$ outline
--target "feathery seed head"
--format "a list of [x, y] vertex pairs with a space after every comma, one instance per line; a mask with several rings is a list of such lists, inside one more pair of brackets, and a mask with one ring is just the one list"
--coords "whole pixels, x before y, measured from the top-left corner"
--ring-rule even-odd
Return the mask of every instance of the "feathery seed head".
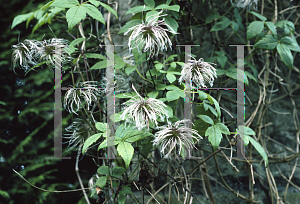
[[235, 3], [232, 2], [232, 0], [231, 1], [232, 5], [234, 5], [238, 8], [246, 8], [247, 10], [251, 10], [252, 6], [255, 10], [257, 10], [257, 6], [258, 0], [235, 0]]
[[[212, 88], [213, 84], [214, 78], [217, 78], [216, 73], [216, 69], [210, 64], [214, 63], [210, 63], [204, 62], [202, 58], [201, 58], [197, 61], [194, 57], [190, 56], [194, 59], [193, 60], [189, 60], [189, 62], [184, 64], [182, 68], [181, 77], [179, 78], [179, 82], [181, 82], [184, 80], [192, 80], [193, 83], [198, 87], [206, 87], [205, 82], [206, 84], [207, 81]], [[191, 88], [193, 87], [188, 87]]]
[[157, 121], [157, 117], [160, 117], [161, 120], [164, 120], [164, 118], [168, 119], [168, 115], [166, 110], [165, 109], [166, 106], [162, 101], [152, 98], [145, 99], [139, 95], [134, 86], [132, 84], [132, 87], [137, 94], [137, 96], [136, 97], [132, 97], [129, 101], [125, 102], [126, 107], [120, 118], [124, 120], [126, 117], [126, 123], [130, 122], [131, 121], [135, 122], [136, 128], [140, 130], [146, 127], [149, 129], [149, 125], [151, 121], [152, 122], [155, 123], [156, 127], [158, 125]]
[[89, 124], [82, 118], [75, 118], [71, 125], [69, 125], [65, 130], [70, 133], [66, 133], [65, 135], [70, 135], [64, 138], [69, 140], [69, 144], [68, 146], [70, 150], [83, 144], [84, 144], [85, 140], [94, 134]]
[[84, 102], [86, 103], [88, 110], [90, 105], [92, 105], [92, 102], [97, 100], [97, 97], [101, 94], [101, 90], [98, 86], [98, 82], [94, 81], [88, 81], [84, 82], [79, 82], [76, 88], [72, 88], [66, 92], [64, 100], [64, 108], [70, 112], [77, 114], [76, 112], [81, 108]]
[[191, 121], [186, 119], [185, 120], [181, 120], [176, 122], [172, 125], [169, 121], [167, 126], [158, 127], [161, 129], [161, 130], [155, 134], [155, 139], [153, 140], [153, 144], [157, 146], [159, 146], [161, 154], [165, 158], [170, 158], [176, 153], [180, 154], [181, 151], [183, 147], [188, 148], [186, 149], [196, 148], [194, 145], [194, 141], [197, 141], [202, 138], [198, 133], [197, 131], [191, 128], [185, 126], [185, 123], [191, 123]]
[[[153, 57], [154, 55], [158, 55], [159, 51], [164, 52], [162, 51], [167, 50], [168, 45], [172, 50], [172, 43], [167, 33], [168, 32], [173, 34], [177, 34], [169, 25], [164, 22], [164, 19], [158, 20], [161, 16], [166, 16], [166, 14], [160, 15], [163, 11], [160, 12], [147, 17], [145, 22], [143, 22], [129, 29], [125, 34], [126, 35], [131, 32], [132, 32], [129, 38], [128, 46], [130, 51], [133, 49], [137, 48], [138, 52], [140, 53], [149, 51], [149, 58]], [[164, 29], [162, 26], [168, 27]]]

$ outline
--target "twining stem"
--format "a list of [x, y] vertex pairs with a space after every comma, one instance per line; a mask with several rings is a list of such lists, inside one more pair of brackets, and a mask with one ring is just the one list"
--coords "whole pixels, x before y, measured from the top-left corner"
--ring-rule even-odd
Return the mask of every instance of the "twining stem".
[[79, 158], [81, 150], [83, 144], [81, 145], [80, 145], [78, 150], [78, 154], [76, 158], [75, 171], [77, 176], [82, 190], [86, 201], [88, 204], [90, 204], [90, 202], [86, 193], [84, 189], [85, 189], [83, 185], [81, 177], [80, 177], [78, 164], [79, 162]]

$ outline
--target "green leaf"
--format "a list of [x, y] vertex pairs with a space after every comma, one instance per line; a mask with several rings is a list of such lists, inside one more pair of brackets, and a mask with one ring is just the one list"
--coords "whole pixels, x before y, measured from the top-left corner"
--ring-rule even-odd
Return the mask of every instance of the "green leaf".
[[273, 22], [269, 21], [265, 22], [265, 23], [271, 32], [275, 35], [277, 34], [276, 26], [275, 26]]
[[34, 16], [34, 12], [29, 12], [31, 13], [19, 15], [15, 17], [12, 23], [11, 29], [12, 29], [17, 25], [21, 23]]
[[212, 104], [214, 104], [218, 114], [217, 120], [218, 119], [221, 117], [221, 113], [219, 104], [213, 97], [208, 94], [207, 95], [208, 99], [214, 103]]
[[261, 145], [255, 140], [251, 137], [248, 137], [251, 143], [254, 147], [259, 153], [263, 158], [264, 162], [265, 160], [266, 168], [268, 165], [268, 157], [265, 151]]
[[217, 11], [213, 11], [213, 13], [211, 13], [207, 16], [205, 20], [205, 24], [211, 23], [215, 20], [220, 17], [220, 15]]
[[236, 8], [234, 8], [234, 13], [235, 17], [238, 22], [242, 22], [242, 18], [240, 14], [239, 13], [238, 9]]
[[213, 121], [209, 116], [205, 115], [198, 115], [199, 119], [200, 118], [205, 122], [209, 124], [214, 125], [214, 122]]
[[82, 4], [82, 7], [84, 7], [86, 11], [92, 18], [97, 20], [103, 24], [105, 24], [105, 21], [101, 12], [94, 6], [90, 4]]
[[126, 198], [126, 196], [121, 192], [123, 191], [121, 191], [118, 196], [118, 204], [125, 204]]
[[120, 118], [120, 117], [122, 113], [123, 112], [118, 112], [120, 113], [116, 113], [110, 116], [110, 117], [113, 122], [118, 122], [123, 120]]
[[40, 10], [44, 10], [52, 5], [50, 4], [53, 4], [54, 0], [53, 0], [49, 2], [42, 7], [41, 6]]
[[146, 13], [146, 19], [145, 17], [146, 21], [147, 22], [151, 20], [152, 22], [152, 20], [156, 21], [158, 19], [159, 15], [158, 16], [158, 11], [150, 11]]
[[[177, 34], [177, 30], [179, 26], [177, 22], [177, 21], [172, 18], [167, 16], [167, 17], [164, 18], [164, 21], [168, 26], [167, 25], [168, 29], [172, 32], [176, 32]], [[170, 55], [173, 56], [174, 56], [174, 55]], [[177, 55], [175, 55], [176, 56], [177, 58]], [[167, 59], [166, 61], [168, 61]]]
[[254, 75], [255, 79], [257, 79], [258, 73], [258, 72], [255, 66], [247, 62], [244, 63], [249, 66], [251, 69]]
[[216, 74], [217, 76], [221, 76], [225, 74], [226, 74], [227, 71], [226, 70], [218, 69], [217, 68]]
[[159, 92], [160, 91], [154, 91], [149, 93], [146, 95], [150, 98], [156, 98], [158, 96]]
[[116, 134], [115, 132], [115, 136], [121, 138], [122, 137], [122, 133], [126, 132], [123, 130], [125, 130], [125, 126], [126, 125], [122, 124], [117, 128]]
[[229, 26], [231, 22], [230, 19], [229, 19], [226, 17], [222, 17], [220, 22], [216, 23], [210, 31], [210, 32], [215, 31], [223, 30]]
[[197, 130], [198, 132], [201, 136], [205, 135], [205, 133], [209, 126], [209, 124], [202, 121], [204, 120], [201, 119], [196, 120], [194, 121], [194, 125], [193, 129]]
[[84, 145], [82, 149], [82, 153], [83, 155], [89, 146], [90, 146], [98, 140], [103, 134], [104, 133], [99, 133], [94, 135], [93, 135], [87, 139], [84, 143]]
[[153, 0], [144, 0], [145, 4], [150, 7], [153, 8], [155, 7], [155, 1]]
[[228, 128], [225, 124], [221, 123], [217, 123], [216, 122], [215, 127], [219, 127], [218, 128], [221, 132], [222, 133], [228, 135], [230, 135], [230, 132]]
[[[100, 149], [105, 148], [108, 146], [107, 143], [108, 141], [108, 144], [114, 144], [112, 145], [108, 145], [111, 146], [118, 145], [121, 141], [116, 137], [109, 137], [107, 138], [99, 145], [97, 150], [99, 151]], [[102, 133], [104, 137], [105, 136], [106, 138], [105, 134]], [[110, 133], [110, 130], [109, 131]]]
[[282, 61], [283, 61], [286, 66], [288, 66], [292, 71], [293, 65], [293, 57], [291, 52], [289, 48], [284, 44], [278, 44], [277, 46], [277, 50], [280, 56]]
[[90, 3], [97, 7], [101, 4], [100, 3], [98, 0], [89, 0]]
[[100, 2], [99, 2], [102, 7], [103, 7], [114, 15], [115, 15], [115, 16], [118, 20], [118, 17], [116, 11], [108, 5], [104, 3]]
[[254, 48], [262, 49], [266, 49], [271, 50], [275, 49], [278, 44], [278, 40], [276, 35], [275, 37], [272, 35], [267, 35], [259, 41], [254, 45]]
[[95, 186], [99, 186], [102, 190], [106, 184], [107, 178], [108, 177], [105, 176], [101, 177], [96, 181]]
[[68, 24], [68, 28], [71, 29], [78, 23], [86, 17], [86, 9], [84, 7], [80, 6], [76, 6], [71, 8], [67, 11], [66, 16], [66, 17]]
[[247, 71], [245, 71], [245, 75], [256, 82], [257, 82], [257, 79], [251, 74]]
[[134, 150], [133, 146], [130, 143], [126, 142], [123, 142], [119, 143], [119, 144], [117, 148], [118, 153], [120, 154], [124, 161], [126, 166], [126, 170], [129, 167], [130, 163], [131, 160], [133, 156]]
[[91, 69], [101, 69], [106, 68], [110, 66], [113, 66], [114, 65], [114, 61], [112, 60], [104, 60], [102, 61], [101, 61], [92, 66]]
[[207, 98], [207, 94], [205, 92], [198, 90], [197, 91], [199, 95], [200, 100], [205, 100]]
[[85, 38], [78, 38], [74, 40], [70, 43], [70, 47], [73, 47], [78, 44], [85, 40]]
[[178, 91], [183, 91], [178, 87], [173, 85], [169, 85], [165, 87], [167, 90]]
[[[283, 21], [279, 21], [274, 24], [276, 25], [274, 26], [279, 27], [285, 30], [291, 31], [295, 31], [295, 27], [293, 23], [293, 22], [285, 20], [281, 20]], [[287, 33], [288, 35], [289, 33], [289, 32]], [[284, 32], [286, 33], [286, 31]]]
[[115, 64], [115, 69], [120, 69], [126, 66], [126, 63], [124, 62], [119, 62], [121, 61], [117, 62], [117, 60]]
[[121, 34], [126, 32], [131, 28], [137, 25], [142, 23], [143, 22], [139, 19], [140, 20], [132, 20], [126, 23], [120, 30], [118, 34]]
[[[32, 20], [34, 19], [34, 12], [32, 12], [32, 16], [27, 19], [26, 24], [26, 30], [28, 28], [29, 24], [31, 21]], [[64, 10], [61, 8], [55, 8], [57, 9]]]
[[168, 56], [168, 57], [165, 61], [165, 62], [170, 61], [174, 61], [175, 56], [177, 59], [178, 55], [176, 54], [175, 54], [173, 55]]
[[253, 38], [262, 32], [264, 27], [264, 22], [262, 21], [254, 21], [250, 23], [248, 27], [247, 34], [247, 40], [249, 40]]
[[236, 33], [239, 29], [239, 24], [234, 21], [231, 21], [231, 25], [234, 33]]
[[162, 63], [158, 63], [154, 65], [156, 66], [155, 67], [158, 72], [160, 70], [165, 67], [164, 66]]
[[129, 66], [125, 68], [125, 73], [128, 75], [132, 73], [132, 72], [136, 70], [137, 67], [135, 66]]
[[175, 62], [180, 66], [184, 66], [184, 62]]
[[140, 12], [152, 10], [152, 8], [148, 6], [136, 6], [128, 10], [125, 14], [125, 15], [133, 13], [139, 13]]
[[165, 89], [167, 85], [165, 84], [158, 84], [156, 87], [157, 90], [165, 90]]
[[114, 167], [112, 170], [112, 176], [117, 177], [119, 177], [123, 175], [126, 171], [126, 169], [122, 167]]
[[300, 48], [297, 42], [297, 41], [292, 38], [288, 36], [285, 36], [280, 40], [280, 44], [284, 44], [285, 46], [291, 50], [295, 51], [300, 52]]
[[92, 53], [85, 53], [85, 57], [88, 58], [101, 59], [106, 60], [106, 57], [100, 54]]
[[255, 132], [250, 128], [245, 126], [239, 125], [238, 128], [237, 132], [238, 130], [238, 134], [242, 135], [240, 134], [242, 130], [243, 127], [245, 129], [243, 131], [244, 135], [255, 135]]
[[132, 127], [128, 128], [126, 128], [124, 132], [119, 135], [120, 139], [121, 137], [123, 141], [125, 140], [127, 142], [134, 142], [148, 136], [152, 135], [152, 134], [148, 132], [140, 131], [137, 130]]
[[134, 95], [130, 93], [123, 93], [115, 95], [115, 97], [120, 98], [132, 98]]
[[255, 12], [251, 11], [248, 12], [254, 15], [260, 19], [260, 20], [265, 21], [267, 20], [267, 18]]
[[242, 22], [243, 20], [240, 14], [239, 13], [238, 9], [236, 8], [235, 7], [234, 12], [235, 17], [240, 29], [243, 30], [245, 30], [244, 26]]
[[94, 124], [96, 125], [95, 126], [98, 130], [102, 132], [106, 132], [107, 128], [107, 124], [105, 123], [98, 122]]
[[176, 62], [172, 62], [170, 65], [171, 68], [175, 69], [177, 65]]
[[214, 150], [216, 151], [218, 148], [221, 142], [222, 136], [222, 134], [218, 126], [212, 126], [208, 128], [205, 133], [205, 136], [208, 136], [208, 139], [210, 143], [211, 143]]
[[1, 190], [0, 191], [0, 196], [1, 196], [6, 199], [9, 199], [10, 197], [9, 193], [5, 191]]
[[166, 9], [174, 11], [179, 12], [180, 8], [180, 6], [179, 5], [175, 5], [169, 6], [165, 4], [162, 4], [158, 6], [154, 9], [157, 10], [162, 9]]
[[170, 83], [172, 83], [176, 80], [176, 76], [173, 74], [167, 73], [166, 77]]
[[95, 195], [96, 191], [96, 189], [93, 189], [90, 196], [91, 198]]
[[207, 110], [209, 109], [211, 113], [213, 113], [218, 119], [218, 114], [214, 108], [210, 105], [206, 103], [203, 104], [203, 105], [206, 111]]
[[243, 82], [248, 85], [248, 81], [247, 77], [243, 71], [243, 70], [238, 69], [238, 70], [235, 68], [231, 68], [227, 70], [226, 75], [229, 77], [233, 79], [236, 79], [242, 82]]
[[222, 68], [224, 68], [226, 63], [228, 59], [226, 56], [220, 56], [216, 58], [218, 59], [217, 60], [219, 64], [220, 64]]
[[166, 95], [167, 100], [169, 101], [173, 101], [179, 99], [179, 97], [185, 98], [183, 97], [185, 97], [185, 93], [182, 91], [168, 91]]
[[245, 135], [244, 136], [244, 144], [246, 147], [249, 143], [249, 136]]
[[165, 107], [165, 109], [167, 112], [168, 117], [171, 118], [173, 117], [173, 110], [170, 106], [166, 105], [168, 107]]
[[102, 175], [109, 175], [110, 174], [109, 171], [109, 167], [107, 166], [102, 166], [98, 168], [97, 173], [101, 174]]
[[55, 0], [53, 4], [51, 6], [55, 7], [66, 8], [71, 8], [79, 5], [79, 4], [78, 0]]

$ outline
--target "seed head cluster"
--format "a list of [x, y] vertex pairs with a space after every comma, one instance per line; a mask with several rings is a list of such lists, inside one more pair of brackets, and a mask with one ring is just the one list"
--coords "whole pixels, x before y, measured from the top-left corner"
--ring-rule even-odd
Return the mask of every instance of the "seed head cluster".
[[[197, 61], [194, 57], [190, 56], [194, 59], [193, 60], [189, 60], [189, 62], [184, 64], [182, 68], [181, 77], [179, 78], [179, 82], [183, 82], [183, 80], [192, 80], [192, 84], [193, 83], [198, 87], [206, 87], [206, 81], [212, 88], [215, 77], [216, 78], [217, 78], [216, 74], [216, 70], [211, 64], [213, 63], [210, 63], [204, 62], [202, 58], [201, 58]], [[193, 87], [188, 87], [191, 88]]]
[[146, 127], [149, 129], [149, 126], [152, 121], [156, 126], [158, 125], [157, 120], [158, 116], [162, 120], [167, 119], [168, 115], [166, 110], [166, 106], [163, 102], [159, 100], [154, 98], [150, 98], [146, 99], [140, 96], [133, 85], [132, 86], [137, 95], [136, 97], [133, 97], [128, 101], [124, 103], [126, 106], [124, 110], [124, 111], [120, 117], [122, 120], [126, 119], [126, 123], [134, 122], [137, 129], [140, 130]]
[[159, 127], [160, 131], [156, 133], [153, 142], [154, 145], [159, 146], [161, 154], [165, 158], [170, 158], [176, 153], [180, 154], [181, 151], [183, 147], [187, 148], [188, 149], [195, 148], [195, 147], [194, 143], [200, 139], [202, 139], [202, 138], [198, 133], [197, 131], [193, 129], [186, 126], [186, 123], [191, 123], [191, 121], [186, 119], [185, 120], [181, 120], [174, 123], [175, 124], [168, 123], [168, 125]]
[[159, 51], [163, 52], [169, 46], [172, 50], [172, 43], [167, 33], [177, 34], [169, 25], [164, 22], [164, 19], [158, 20], [161, 16], [165, 16], [167, 14], [161, 15], [162, 11], [160, 12], [149, 16], [146, 18], [146, 22], [142, 22], [142, 23], [132, 27], [124, 34], [126, 35], [131, 32], [132, 32], [129, 38], [128, 46], [130, 51], [136, 48], [138, 51], [140, 53], [149, 51], [149, 58], [153, 57], [154, 55], [158, 55]]

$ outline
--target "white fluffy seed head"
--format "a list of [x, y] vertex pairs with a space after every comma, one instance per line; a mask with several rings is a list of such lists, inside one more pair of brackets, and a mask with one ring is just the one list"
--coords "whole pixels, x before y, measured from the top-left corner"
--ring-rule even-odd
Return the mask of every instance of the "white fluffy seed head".
[[146, 127], [149, 129], [149, 126], [151, 122], [158, 126], [157, 119], [159, 116], [161, 120], [168, 119], [168, 115], [166, 109], [164, 108], [168, 107], [161, 101], [157, 99], [153, 98], [144, 99], [144, 98], [140, 96], [133, 85], [132, 86], [132, 87], [137, 94], [137, 96], [132, 98], [128, 101], [124, 103], [126, 106], [124, 110], [124, 111], [120, 117], [122, 120], [126, 119], [126, 123], [129, 123], [133, 121], [135, 124], [136, 128], [140, 130]]
[[[196, 59], [191, 56], [194, 60], [189, 60], [189, 62], [184, 64], [182, 67], [181, 78], [180, 76], [179, 81], [180, 83], [186, 80], [192, 80], [192, 84], [193, 83], [198, 87], [206, 87], [206, 81], [212, 88], [214, 80], [216, 77], [217, 79], [216, 73], [216, 69], [210, 64], [214, 63], [210, 63], [204, 62], [202, 58], [201, 58], [197, 61]], [[193, 87], [188, 87], [191, 88]]]
[[[128, 46], [130, 51], [136, 48], [138, 51], [140, 53], [149, 51], [149, 58], [153, 57], [154, 55], [158, 55], [159, 51], [163, 52], [169, 46], [172, 50], [172, 43], [167, 33], [177, 34], [169, 25], [164, 22], [164, 19], [158, 20], [161, 17], [167, 15], [159, 15], [163, 12], [161, 11], [158, 13], [150, 16], [146, 18], [146, 22], [142, 22], [142, 23], [132, 27], [124, 34], [126, 35], [131, 32], [132, 32], [129, 38]], [[165, 25], [168, 29], [161, 27]]]
[[191, 121], [186, 119], [185, 120], [181, 120], [176, 122], [173, 124], [169, 123], [165, 126], [159, 127], [160, 131], [155, 134], [154, 138], [153, 143], [155, 146], [159, 146], [161, 154], [164, 158], [169, 158], [170, 160], [174, 154], [175, 156], [177, 152], [179, 155], [183, 147], [189, 149], [196, 148], [194, 144], [194, 143], [202, 138], [198, 133], [197, 131], [193, 129], [186, 126], [185, 124], [187, 123], [191, 123]]

